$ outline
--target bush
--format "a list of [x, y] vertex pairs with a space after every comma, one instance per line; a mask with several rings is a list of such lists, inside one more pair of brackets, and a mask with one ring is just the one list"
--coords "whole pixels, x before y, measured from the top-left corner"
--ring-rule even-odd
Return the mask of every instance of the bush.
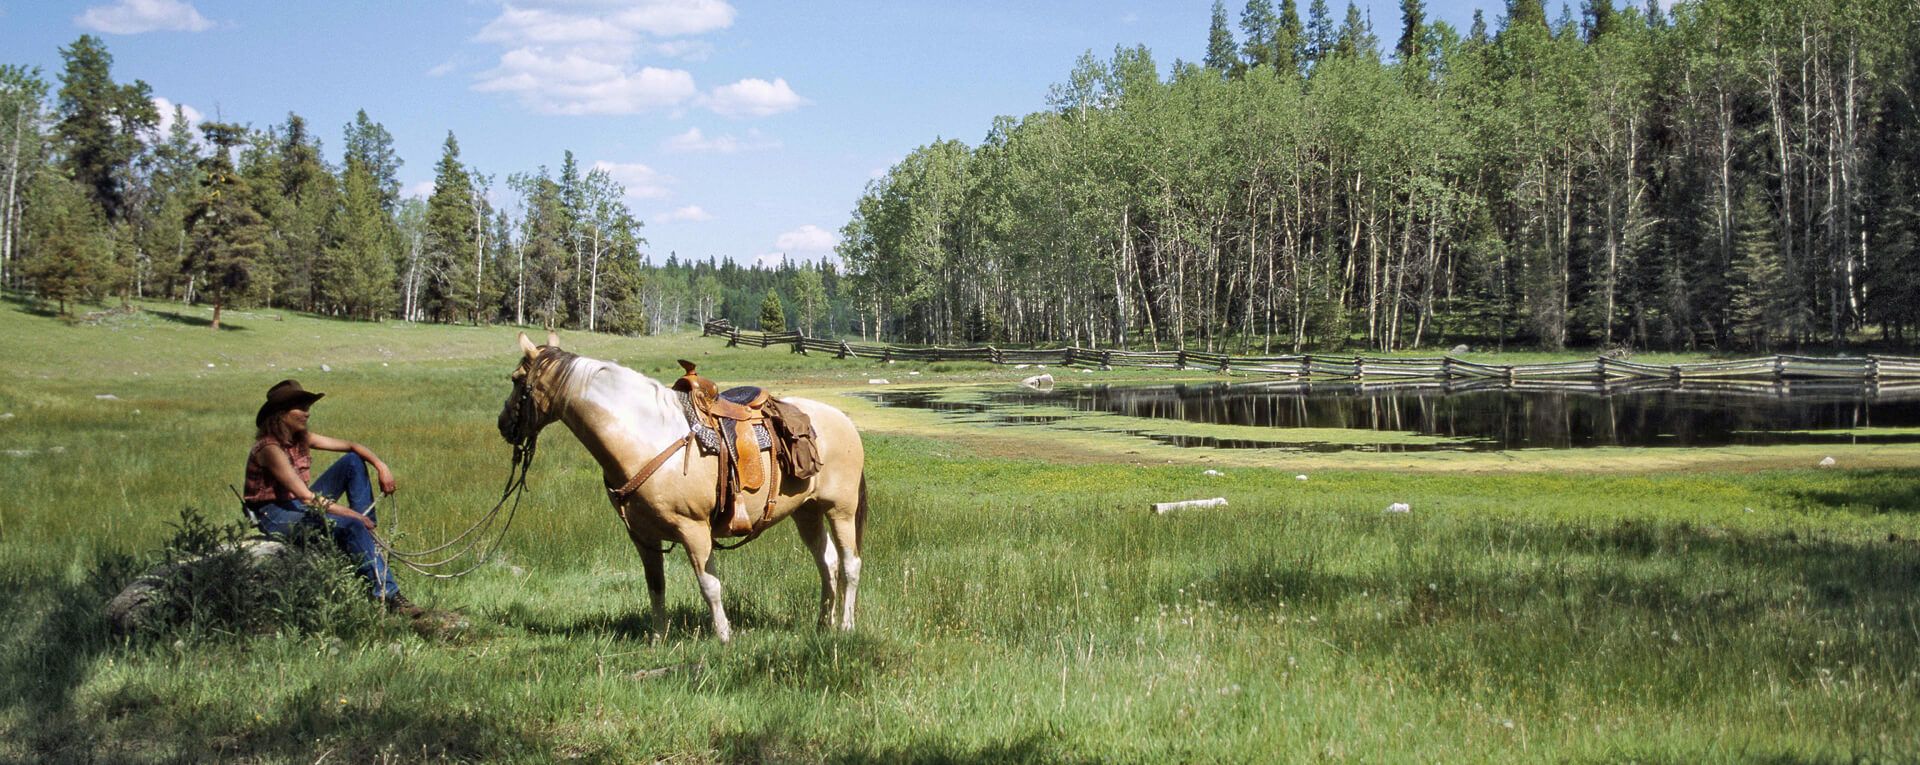
[[[351, 563], [323, 533], [309, 533], [288, 542], [278, 555], [255, 555], [244, 543], [258, 534], [245, 523], [217, 524], [204, 518], [196, 508], [184, 508], [173, 535], [159, 553], [159, 564], [142, 575], [156, 586], [134, 631], [151, 638], [209, 639], [221, 636], [283, 633], [349, 636], [363, 631], [378, 620], [378, 611], [365, 595], [365, 585], [353, 572]], [[101, 566], [128, 568], [109, 559]]]

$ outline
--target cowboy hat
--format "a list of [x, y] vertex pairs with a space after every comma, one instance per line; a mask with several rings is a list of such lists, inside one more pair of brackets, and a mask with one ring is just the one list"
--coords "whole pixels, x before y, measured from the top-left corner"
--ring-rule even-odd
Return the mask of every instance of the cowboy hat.
[[322, 398], [324, 394], [304, 390], [298, 380], [288, 379], [275, 384], [267, 393], [267, 399], [256, 414], [256, 427], [262, 427], [269, 416], [289, 410], [309, 408], [312, 403]]

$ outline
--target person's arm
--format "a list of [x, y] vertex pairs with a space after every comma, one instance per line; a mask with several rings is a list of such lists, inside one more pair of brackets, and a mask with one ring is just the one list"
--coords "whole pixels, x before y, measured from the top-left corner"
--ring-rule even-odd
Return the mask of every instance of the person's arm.
[[375, 469], [382, 494], [389, 495], [394, 494], [398, 487], [390, 468], [368, 448], [362, 444], [309, 432], [308, 443], [311, 448], [337, 452], [351, 452], [360, 457]]
[[343, 505], [315, 493], [301, 480], [284, 449], [276, 448], [262, 448], [261, 455], [269, 472], [285, 491], [304, 504], [321, 509], [328, 513], [357, 521], [370, 530], [376, 526], [371, 519]]

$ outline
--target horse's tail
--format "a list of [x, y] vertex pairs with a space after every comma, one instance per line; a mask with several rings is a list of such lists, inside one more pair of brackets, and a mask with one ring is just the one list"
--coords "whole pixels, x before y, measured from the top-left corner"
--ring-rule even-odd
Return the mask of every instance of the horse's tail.
[[869, 504], [866, 480], [863, 469], [860, 480], [856, 517], [856, 536], [857, 544], [863, 548], [865, 540], [865, 527], [867, 519]]

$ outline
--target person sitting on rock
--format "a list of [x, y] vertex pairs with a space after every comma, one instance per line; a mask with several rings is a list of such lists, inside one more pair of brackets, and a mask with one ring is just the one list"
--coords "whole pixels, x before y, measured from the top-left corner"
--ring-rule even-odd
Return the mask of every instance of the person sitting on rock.
[[[381, 493], [391, 495], [397, 487], [392, 471], [365, 445], [312, 432], [308, 428], [309, 408], [325, 394], [305, 391], [297, 380], [287, 379], [273, 385], [255, 417], [256, 435], [246, 462], [244, 504], [250, 519], [267, 535], [292, 536], [301, 528], [326, 532], [356, 563], [356, 573], [368, 582], [370, 595], [391, 611], [417, 617], [424, 612], [402, 595], [376, 543], [372, 488], [366, 469], [370, 466], [377, 472]], [[312, 448], [345, 453], [315, 481], [311, 478]], [[335, 502], [345, 496], [346, 506]]]

